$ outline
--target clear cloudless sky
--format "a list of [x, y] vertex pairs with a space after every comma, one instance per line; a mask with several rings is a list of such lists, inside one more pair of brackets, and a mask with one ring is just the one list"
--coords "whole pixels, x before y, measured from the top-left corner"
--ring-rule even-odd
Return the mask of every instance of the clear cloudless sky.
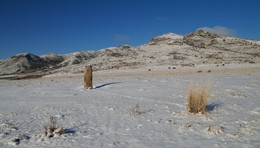
[[4, 59], [19, 53], [32, 53], [38, 55], [53, 53], [64, 54], [78, 51], [93, 50], [126, 44], [133, 46], [141, 45], [149, 41], [154, 37], [162, 34], [170, 32], [183, 35], [192, 32], [201, 27], [215, 28], [218, 26], [226, 29], [231, 35], [243, 38], [260, 40], [260, 0], [0, 0], [0, 59]]

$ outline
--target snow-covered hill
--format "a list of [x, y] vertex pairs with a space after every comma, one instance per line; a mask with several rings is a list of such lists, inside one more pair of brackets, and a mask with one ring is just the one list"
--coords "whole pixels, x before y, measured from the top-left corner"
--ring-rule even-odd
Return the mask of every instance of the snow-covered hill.
[[8, 59], [0, 61], [0, 75], [17, 74], [21, 73], [42, 72], [48, 73], [57, 72], [65, 72], [76, 73], [81, 72], [85, 64], [89, 64], [93, 65], [94, 70], [117, 69], [124, 67], [131, 68], [137, 67], [154, 66], [166, 65], [181, 66], [189, 65], [190, 66], [205, 64], [226, 64], [231, 63], [235, 64], [240, 63], [260, 63], [260, 41], [243, 39], [231, 37], [222, 37], [216, 34], [200, 30], [183, 36], [172, 33], [164, 34], [154, 38], [149, 42], [143, 45], [135, 47], [125, 45], [118, 47], [112, 47], [103, 49], [96, 51], [82, 51], [64, 55], [54, 54], [50, 54], [42, 56], [38, 56], [28, 53], [15, 55]]

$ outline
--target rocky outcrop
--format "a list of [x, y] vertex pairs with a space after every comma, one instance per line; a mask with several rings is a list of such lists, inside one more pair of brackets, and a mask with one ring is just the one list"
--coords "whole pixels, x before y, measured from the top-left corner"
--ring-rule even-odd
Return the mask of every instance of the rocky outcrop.
[[163, 44], [174, 45], [178, 45], [183, 44], [183, 36], [172, 33], [167, 33], [169, 34], [164, 34], [160, 36], [152, 38], [152, 40], [148, 43], [146, 44], [149, 45], [155, 45], [165, 43]]
[[11, 58], [4, 60], [0, 63], [0, 70], [1, 68], [0, 74], [2, 75], [18, 73], [22, 73], [33, 72], [35, 71], [44, 69], [45, 67], [49, 65], [49, 63], [43, 59], [38, 56], [34, 55], [30, 53], [26, 53], [22, 54], [19, 54], [11, 57]]
[[138, 53], [134, 50], [133, 49], [131, 46], [125, 45], [121, 45], [123, 46], [117, 47], [107, 48], [103, 50], [99, 53], [99, 57], [100, 56], [115, 57], [120, 58], [128, 56], [136, 56], [137, 54]]
[[196, 32], [188, 34], [183, 37], [183, 42], [191, 46], [199, 48], [205, 48], [209, 45], [210, 45], [215, 42], [216, 42], [215, 38], [219, 38], [220, 36], [216, 35], [218, 34], [208, 32], [203, 30], [197, 30]]
[[53, 54], [48, 54], [40, 57], [42, 58], [42, 59], [46, 61], [49, 65], [56, 65], [60, 63], [65, 59], [63, 55]]

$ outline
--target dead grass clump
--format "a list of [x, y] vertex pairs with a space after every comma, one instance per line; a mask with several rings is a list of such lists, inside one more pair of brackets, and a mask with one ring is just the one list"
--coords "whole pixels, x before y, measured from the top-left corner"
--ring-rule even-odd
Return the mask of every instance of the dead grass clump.
[[224, 133], [224, 127], [216, 125], [210, 125], [207, 129], [208, 132], [213, 134], [218, 135]]
[[57, 135], [59, 136], [64, 133], [64, 132], [63, 128], [59, 127], [57, 122], [57, 118], [52, 116], [50, 116], [50, 120], [48, 124], [44, 126], [45, 132], [44, 130], [44, 135], [48, 137], [49, 138], [55, 136], [53, 135]]
[[134, 105], [134, 107], [130, 109], [130, 115], [133, 115], [131, 116], [136, 117], [141, 114], [140, 108], [138, 102], [135, 107]]
[[206, 112], [206, 108], [209, 96], [209, 90], [204, 88], [202, 82], [196, 89], [194, 86], [194, 82], [192, 82], [190, 86], [190, 89], [188, 93], [187, 102], [187, 111], [190, 113], [195, 113], [193, 114], [200, 113], [204, 114]]

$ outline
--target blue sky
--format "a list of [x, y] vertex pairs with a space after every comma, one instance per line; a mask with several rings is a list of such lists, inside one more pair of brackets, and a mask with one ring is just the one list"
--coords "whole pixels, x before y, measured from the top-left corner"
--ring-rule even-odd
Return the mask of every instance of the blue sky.
[[143, 44], [151, 40], [151, 38], [162, 34], [171, 32], [179, 34], [186, 34], [192, 32], [201, 27], [223, 33], [229, 36], [235, 36], [243, 38], [254, 39], [260, 40], [260, 0], [0, 0], [0, 59], [4, 59], [16, 54], [29, 52], [37, 55], [41, 55], [51, 53], [58, 53], [62, 54], [86, 50], [98, 50], [103, 48], [125, 44], [136, 46]]

